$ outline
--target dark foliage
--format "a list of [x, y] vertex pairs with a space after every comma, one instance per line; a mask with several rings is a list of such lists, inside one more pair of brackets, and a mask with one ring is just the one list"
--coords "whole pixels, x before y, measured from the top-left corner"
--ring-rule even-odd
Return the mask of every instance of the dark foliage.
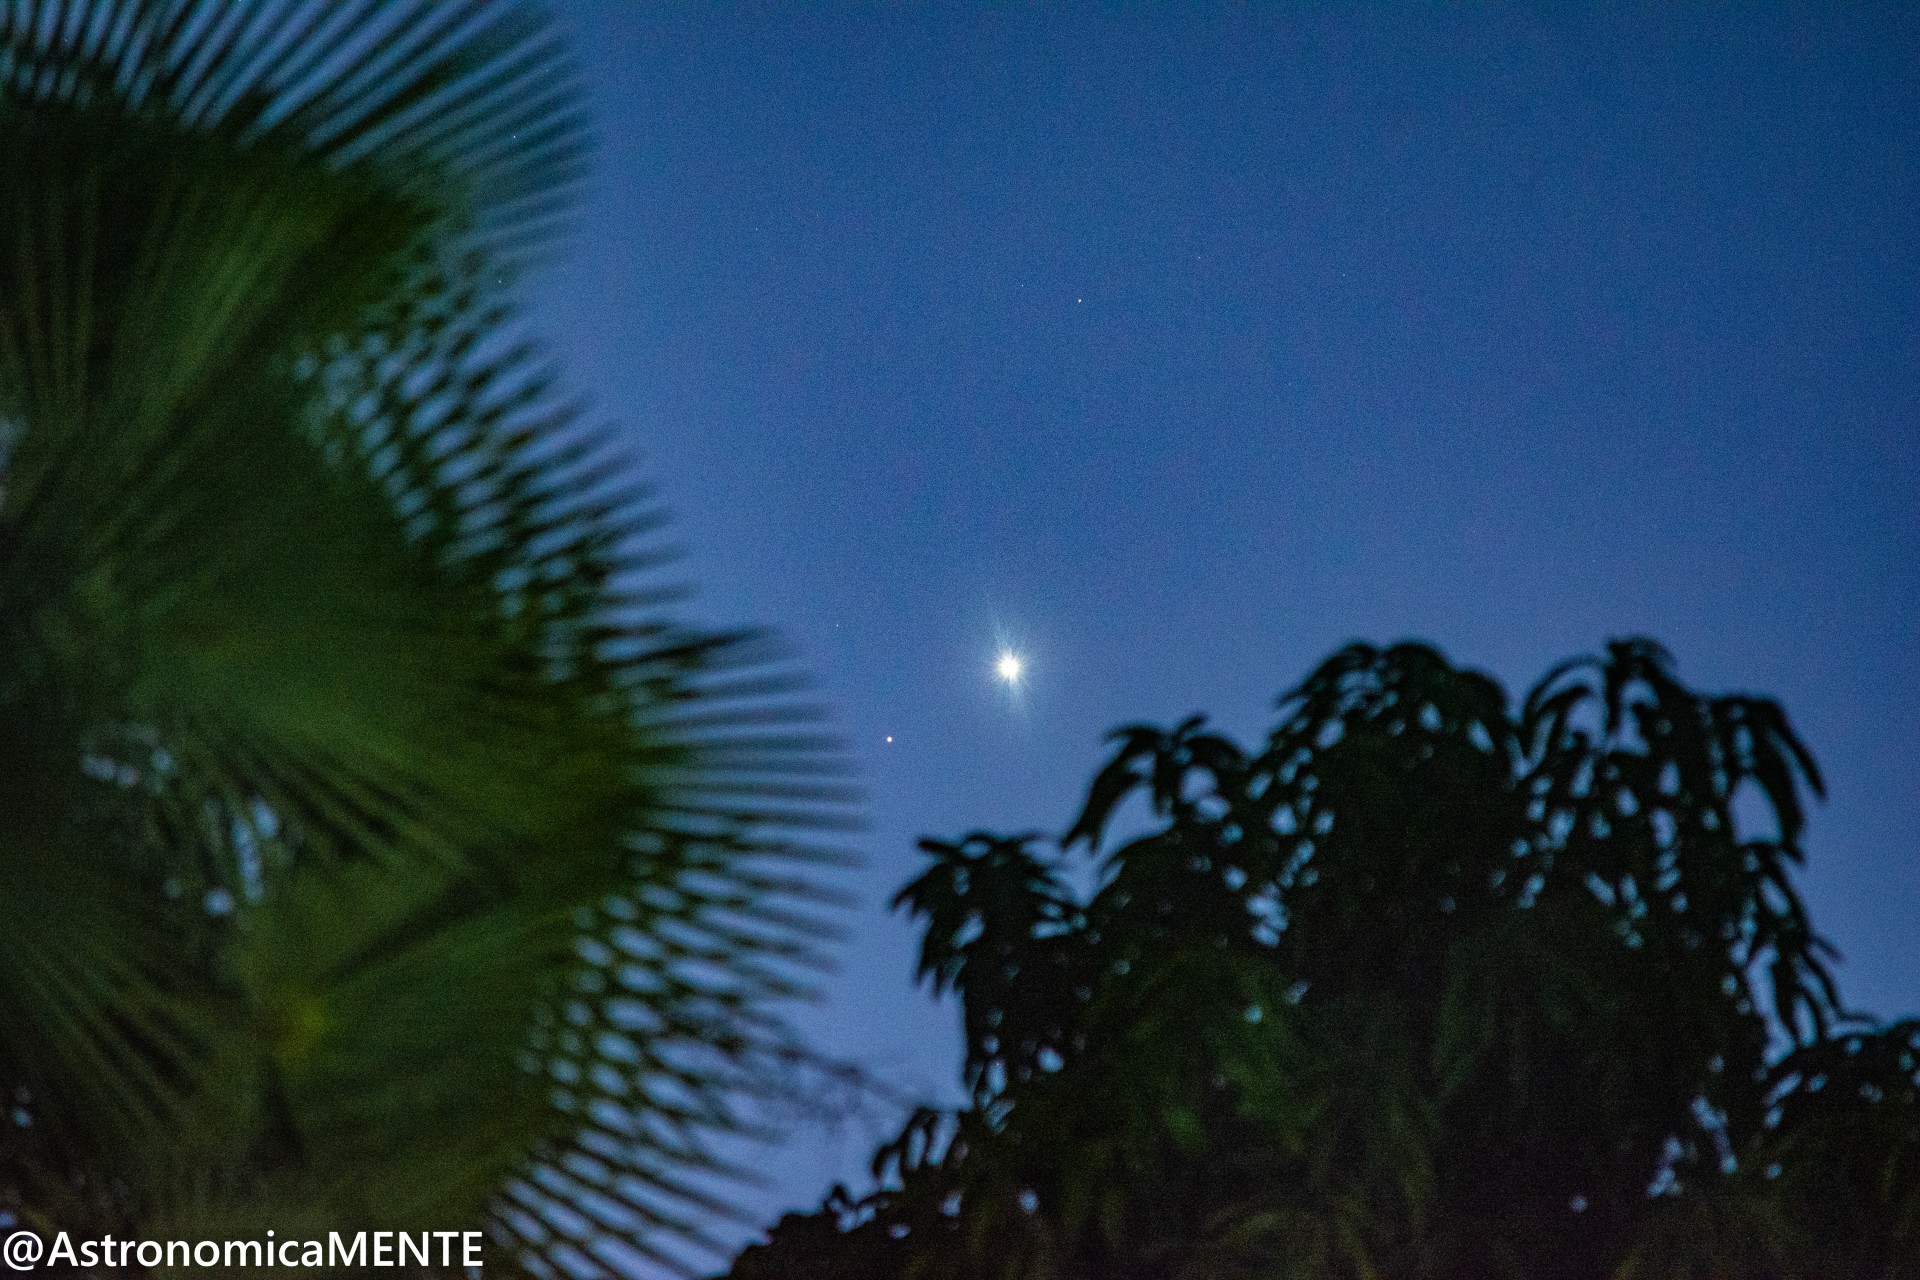
[[[1920, 1022], [1875, 1025], [1843, 1008], [1789, 872], [1801, 859], [1802, 793], [1822, 788], [1813, 763], [1773, 701], [1691, 692], [1656, 645], [1633, 640], [1553, 670], [1514, 711], [1498, 685], [1418, 645], [1343, 650], [1280, 702], [1280, 724], [1254, 755], [1190, 720], [1171, 730], [1126, 728], [1056, 856], [1031, 837], [922, 842], [933, 863], [897, 900], [926, 925], [920, 976], [962, 1002], [970, 1105], [956, 1114], [922, 1113], [874, 1161], [877, 1191], [785, 1219], [734, 1264], [732, 1280], [1253, 1277], [1920, 1277]], [[1152, 810], [1147, 833], [1100, 852], [1125, 800], [1144, 794]], [[1078, 845], [1097, 855], [1096, 892], [1076, 895], [1063, 859]]]

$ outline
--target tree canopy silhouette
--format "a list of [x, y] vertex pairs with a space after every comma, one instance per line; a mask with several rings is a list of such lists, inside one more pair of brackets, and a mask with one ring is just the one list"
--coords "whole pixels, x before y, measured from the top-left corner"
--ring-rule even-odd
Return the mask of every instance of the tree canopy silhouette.
[[[1279, 702], [1279, 725], [1253, 753], [1191, 719], [1170, 730], [1126, 727], [1057, 853], [1033, 836], [923, 841], [932, 863], [896, 900], [925, 926], [918, 973], [936, 991], [959, 995], [970, 1105], [953, 1114], [924, 1110], [873, 1160], [878, 1189], [858, 1200], [839, 1189], [818, 1214], [790, 1215], [734, 1263], [732, 1280], [1254, 1277], [1911, 1277], [1920, 1275], [1920, 1022], [1873, 1023], [1845, 1009], [1789, 871], [1802, 858], [1803, 796], [1822, 790], [1814, 763], [1774, 701], [1690, 691], [1655, 644], [1631, 640], [1553, 669], [1515, 709], [1497, 684], [1420, 645], [1342, 650]], [[1118, 813], [1141, 795], [1151, 811], [1144, 833], [1113, 843]], [[1096, 858], [1092, 891], [1080, 894], [1067, 859], [1079, 847]]]
[[211, 1238], [493, 1225], [493, 1266], [606, 1271], [635, 1252], [669, 1261], [725, 1211], [715, 1134], [740, 1127], [742, 1089], [777, 1086], [792, 1045], [771, 1009], [803, 979], [817, 929], [805, 831], [844, 813], [838, 760], [765, 645], [676, 627], [658, 577], [657, 514], [557, 393], [543, 357], [515, 334], [500, 286], [549, 233], [581, 170], [584, 139], [571, 65], [537, 7], [475, 0], [54, 0], [0, 5], [0, 1094], [0, 1210], [28, 1226], [85, 1236]]

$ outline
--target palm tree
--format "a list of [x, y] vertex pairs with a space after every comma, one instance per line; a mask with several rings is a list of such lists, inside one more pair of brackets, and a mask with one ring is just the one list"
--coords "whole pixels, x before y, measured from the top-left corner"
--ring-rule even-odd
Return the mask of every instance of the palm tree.
[[560, 397], [539, 352], [517, 336], [501, 287], [548, 236], [582, 169], [583, 127], [565, 51], [534, 8], [469, 0], [24, 0], [0, 10], [0, 1091], [0, 1208], [25, 1224], [80, 1234], [187, 1238], [489, 1224], [514, 1264], [540, 1274], [641, 1255], [669, 1265], [724, 1211], [722, 1143], [794, 1056], [776, 1006], [803, 986], [821, 926], [811, 833], [845, 817], [838, 762], [776, 654], [750, 636], [691, 633], [664, 617], [654, 508]]

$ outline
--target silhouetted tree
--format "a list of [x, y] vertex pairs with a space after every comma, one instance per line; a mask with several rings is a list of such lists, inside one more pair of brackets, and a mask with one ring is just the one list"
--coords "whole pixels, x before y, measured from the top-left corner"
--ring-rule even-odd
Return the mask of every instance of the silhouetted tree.
[[512, 335], [499, 288], [564, 208], [583, 155], [575, 79], [537, 9], [465, 0], [54, 0], [0, 5], [0, 1209], [22, 1224], [84, 1236], [216, 1238], [490, 1224], [513, 1248], [490, 1262], [581, 1268], [612, 1239], [642, 1253], [682, 1245], [716, 1215], [714, 1133], [738, 1127], [741, 1088], [778, 1084], [790, 1043], [769, 1009], [791, 989], [813, 934], [793, 827], [838, 811], [835, 755], [787, 700], [791, 681], [747, 638], [690, 633], [661, 616], [651, 510], [556, 397], [543, 359]]
[[[1346, 648], [1280, 702], [1280, 724], [1255, 754], [1189, 720], [1170, 731], [1127, 727], [1057, 855], [1031, 837], [922, 842], [933, 863], [897, 900], [925, 925], [919, 975], [961, 1001], [971, 1104], [954, 1115], [923, 1111], [874, 1160], [878, 1191], [785, 1219], [729, 1272], [733, 1280], [1230, 1277], [1912, 1277], [1920, 1274], [1920, 1022], [1873, 1025], [1844, 1011], [1788, 869], [1801, 860], [1802, 790], [1821, 791], [1814, 764], [1773, 701], [1689, 691], [1654, 644], [1634, 640], [1554, 669], [1515, 711], [1498, 685], [1418, 645]], [[1107, 850], [1115, 815], [1136, 794], [1151, 801], [1150, 830]], [[1095, 891], [1076, 894], [1063, 859], [1076, 845], [1098, 855]]]

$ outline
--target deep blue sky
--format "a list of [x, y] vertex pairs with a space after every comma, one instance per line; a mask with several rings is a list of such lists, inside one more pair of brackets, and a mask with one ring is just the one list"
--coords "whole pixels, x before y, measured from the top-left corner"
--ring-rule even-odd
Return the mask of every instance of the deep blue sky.
[[[1878, 1012], [1920, 1011], [1920, 9], [1790, 12], [1279, 11], [1229, 4], [1170, 10], [814, 11], [582, 3], [564, 12], [586, 64], [601, 151], [589, 195], [559, 262], [534, 280], [534, 312], [575, 384], [621, 425], [677, 515], [704, 620], [771, 624], [797, 644], [857, 754], [871, 797], [860, 910], [816, 1038], [914, 1091], [953, 1093], [956, 1016], [909, 988], [913, 935], [883, 905], [917, 865], [916, 835], [1064, 826], [1114, 724], [1205, 711], [1247, 739], [1263, 731], [1273, 697], [1347, 639], [1424, 638], [1521, 690], [1556, 660], [1632, 632], [1663, 640], [1697, 687], [1778, 695], [1827, 771], [1832, 800], [1815, 811], [1805, 889], [1817, 922], [1845, 951], [1844, 990]], [[859, 1179], [871, 1135], [800, 1137], [774, 1162], [770, 1206], [812, 1203], [834, 1177]], [[1002, 635], [1029, 655], [1025, 702], [1010, 706], [989, 671]]]

